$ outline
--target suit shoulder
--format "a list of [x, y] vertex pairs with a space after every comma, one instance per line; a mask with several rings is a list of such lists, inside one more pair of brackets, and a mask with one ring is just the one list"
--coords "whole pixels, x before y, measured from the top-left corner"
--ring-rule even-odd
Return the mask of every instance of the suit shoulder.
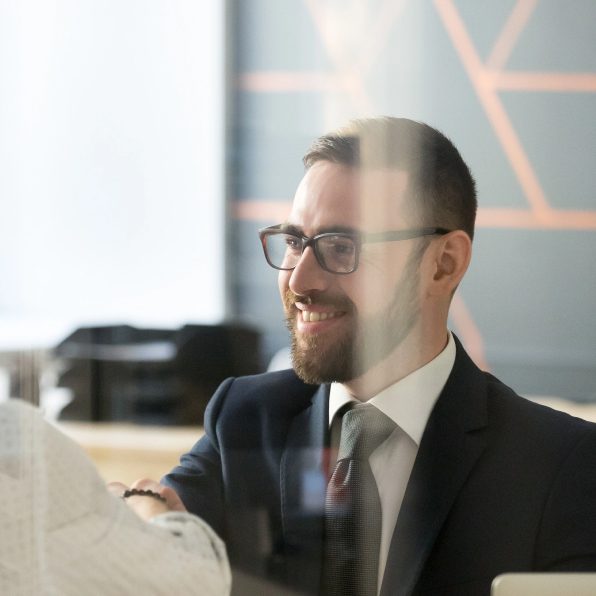
[[289, 393], [298, 395], [303, 394], [311, 395], [316, 390], [318, 386], [310, 385], [305, 384], [296, 374], [293, 369], [289, 369], [272, 372], [268, 372], [254, 375], [231, 378], [230, 392], [245, 400], [256, 399], [260, 402], [264, 400], [273, 399], [273, 395], [279, 392]]
[[552, 441], [566, 440], [585, 434], [596, 434], [596, 424], [536, 402], [519, 395], [512, 389], [489, 373], [484, 373], [487, 383], [489, 417], [504, 419], [510, 427], [524, 429], [526, 433], [534, 431], [550, 436]]
[[231, 378], [223, 382], [212, 399], [211, 409], [217, 404], [218, 411], [225, 409], [227, 414], [233, 413], [237, 416], [243, 412], [266, 411], [272, 414], [286, 412], [290, 414], [306, 407], [309, 403], [318, 386], [306, 384], [300, 380], [292, 369]]

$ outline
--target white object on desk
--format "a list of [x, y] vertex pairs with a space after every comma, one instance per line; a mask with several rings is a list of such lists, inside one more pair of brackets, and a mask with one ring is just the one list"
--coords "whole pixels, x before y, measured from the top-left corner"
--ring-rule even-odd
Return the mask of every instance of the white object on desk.
[[559, 596], [563, 595], [574, 596], [594, 596], [596, 592], [596, 573], [512, 573], [501, 575], [495, 578], [492, 583], [491, 596]]

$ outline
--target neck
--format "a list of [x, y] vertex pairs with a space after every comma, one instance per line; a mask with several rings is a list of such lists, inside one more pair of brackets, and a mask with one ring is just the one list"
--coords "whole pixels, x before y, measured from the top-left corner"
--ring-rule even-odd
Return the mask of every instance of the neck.
[[370, 368], [360, 376], [343, 384], [347, 391], [357, 399], [363, 402], [367, 401], [388, 387], [427, 364], [443, 351], [448, 344], [448, 329], [444, 327], [431, 335], [427, 335], [423, 340], [419, 334], [411, 333], [384, 359]]

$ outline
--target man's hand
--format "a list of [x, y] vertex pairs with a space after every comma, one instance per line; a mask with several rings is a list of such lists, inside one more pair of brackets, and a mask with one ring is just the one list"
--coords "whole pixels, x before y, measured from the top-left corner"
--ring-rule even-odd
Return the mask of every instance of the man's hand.
[[125, 499], [128, 506], [143, 519], [146, 521], [157, 515], [171, 511], [187, 511], [177, 494], [173, 489], [162, 485], [155, 481], [148, 479], [140, 479], [135, 482], [129, 487], [119, 482], [111, 482], [106, 485], [110, 493], [121, 498], [125, 491], [130, 489], [149, 490], [159, 495], [166, 500], [165, 502], [151, 496], [134, 495]]

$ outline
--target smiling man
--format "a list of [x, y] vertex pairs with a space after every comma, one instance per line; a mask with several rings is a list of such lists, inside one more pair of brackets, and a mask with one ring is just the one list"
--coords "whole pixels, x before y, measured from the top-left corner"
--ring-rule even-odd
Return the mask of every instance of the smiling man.
[[[279, 272], [278, 281], [292, 343], [293, 370], [225, 381], [211, 400], [205, 418], [206, 434], [163, 481], [177, 491], [188, 510], [206, 519], [225, 539], [233, 566], [247, 573], [235, 577], [261, 577], [277, 595], [291, 589], [299, 593], [332, 595], [489, 594], [492, 578], [507, 571], [560, 570], [596, 570], [596, 426], [528, 402], [490, 375], [479, 370], [447, 327], [448, 306], [470, 263], [476, 206], [475, 182], [457, 150], [447, 138], [429, 126], [406, 119], [380, 118], [356, 121], [316, 140], [304, 159], [306, 172], [297, 190], [288, 221], [259, 231], [266, 261]], [[250, 588], [238, 578], [233, 590], [238, 594], [260, 593], [267, 588]]]

